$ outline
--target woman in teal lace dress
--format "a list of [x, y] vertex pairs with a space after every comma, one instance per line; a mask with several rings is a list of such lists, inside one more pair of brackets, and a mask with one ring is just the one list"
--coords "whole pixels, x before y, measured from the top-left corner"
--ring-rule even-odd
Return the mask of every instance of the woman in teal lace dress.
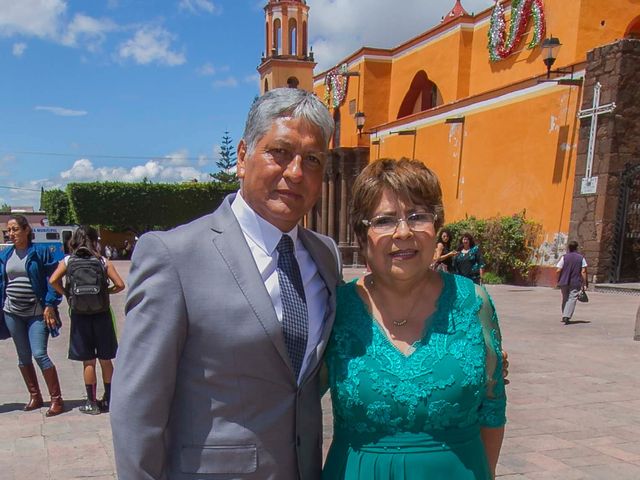
[[506, 398], [502, 373], [501, 338], [495, 311], [487, 292], [467, 278], [430, 270], [436, 242], [436, 232], [443, 222], [442, 196], [439, 183], [434, 173], [418, 161], [381, 159], [367, 166], [354, 184], [352, 214], [353, 227], [370, 270], [369, 274], [341, 287], [338, 293], [338, 311], [326, 357], [334, 418], [334, 436], [323, 473], [325, 480], [488, 480], [493, 478], [504, 432]]

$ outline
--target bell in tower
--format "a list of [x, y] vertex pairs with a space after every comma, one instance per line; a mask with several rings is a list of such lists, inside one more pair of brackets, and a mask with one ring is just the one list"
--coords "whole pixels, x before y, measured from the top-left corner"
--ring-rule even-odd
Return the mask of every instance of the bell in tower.
[[258, 68], [261, 80], [261, 95], [271, 89], [281, 87], [301, 88], [312, 92], [313, 84], [313, 69], [316, 64], [313, 57], [313, 53], [308, 47], [308, 17], [309, 7], [304, 0], [270, 0], [265, 7], [265, 48], [261, 63]]

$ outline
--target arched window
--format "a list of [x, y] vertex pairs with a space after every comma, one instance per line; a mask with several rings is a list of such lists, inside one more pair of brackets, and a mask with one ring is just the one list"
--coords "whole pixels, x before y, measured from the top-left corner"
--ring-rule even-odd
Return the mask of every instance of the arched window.
[[281, 47], [281, 38], [282, 32], [281, 23], [280, 19], [275, 19], [273, 25], [274, 25], [273, 30], [273, 48], [275, 51], [276, 56], [282, 53], [280, 51]]
[[298, 55], [297, 36], [297, 21], [292, 17], [289, 21], [288, 37], [289, 41], [289, 55]]
[[297, 88], [299, 84], [299, 81], [297, 77], [293, 76], [292, 76], [287, 79], [287, 86], [290, 88]]
[[269, 90], [268, 79], [265, 78], [264, 83], [264, 93], [267, 93]]
[[266, 22], [265, 27], [265, 45], [266, 49], [267, 49], [265, 53], [267, 58], [270, 56], [269, 41], [269, 26], [268, 22]]
[[302, 56], [306, 57], [307, 55], [307, 22], [302, 22]]
[[333, 148], [340, 147], [340, 135], [341, 125], [340, 108], [335, 108], [333, 117], [335, 126], [333, 138]]
[[400, 107], [397, 118], [401, 118], [423, 111], [430, 109], [442, 103], [442, 100], [438, 88], [432, 81], [428, 79], [427, 74], [421, 70], [414, 77]]
[[302, 29], [302, 54], [305, 58], [308, 54], [307, 45], [307, 22], [303, 20]]
[[640, 39], [640, 17], [636, 17], [630, 24], [625, 33], [625, 38]]

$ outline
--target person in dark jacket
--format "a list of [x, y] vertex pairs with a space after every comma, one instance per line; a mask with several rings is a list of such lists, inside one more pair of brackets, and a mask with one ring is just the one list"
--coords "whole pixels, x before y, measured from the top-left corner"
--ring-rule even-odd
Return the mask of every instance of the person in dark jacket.
[[568, 324], [573, 315], [578, 297], [581, 291], [588, 287], [587, 268], [587, 262], [583, 255], [577, 252], [579, 242], [573, 241], [568, 242], [568, 252], [559, 261], [556, 266], [556, 271], [558, 275], [558, 286], [562, 293], [562, 302], [561, 306], [562, 312], [562, 322]]
[[32, 231], [27, 219], [21, 215], [12, 215], [7, 222], [7, 228], [12, 246], [0, 252], [0, 285], [2, 312], [9, 331], [13, 339], [18, 355], [18, 365], [30, 395], [29, 401], [24, 408], [25, 412], [43, 407], [43, 401], [33, 363], [34, 357], [42, 372], [51, 397], [51, 404], [45, 416], [53, 416], [62, 413], [64, 408], [57, 371], [47, 352], [48, 340], [51, 332], [57, 332], [58, 324], [57, 307], [62, 299], [48, 283], [48, 279], [57, 266], [57, 262], [49, 248], [31, 244]]

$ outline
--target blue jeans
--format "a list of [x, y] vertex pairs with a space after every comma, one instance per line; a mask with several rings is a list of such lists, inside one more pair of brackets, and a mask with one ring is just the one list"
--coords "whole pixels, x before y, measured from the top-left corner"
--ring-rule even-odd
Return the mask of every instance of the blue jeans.
[[42, 315], [33, 317], [24, 317], [11, 314], [4, 312], [4, 316], [6, 324], [10, 332], [16, 348], [18, 356], [18, 362], [19, 366], [32, 365], [32, 355], [42, 371], [54, 366], [47, 353], [47, 349], [49, 334]]

